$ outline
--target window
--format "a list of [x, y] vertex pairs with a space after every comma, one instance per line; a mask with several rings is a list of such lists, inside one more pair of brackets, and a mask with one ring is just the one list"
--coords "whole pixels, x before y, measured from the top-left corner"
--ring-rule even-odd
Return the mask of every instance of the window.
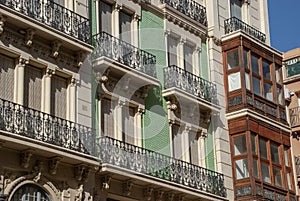
[[229, 92], [242, 88], [241, 87], [240, 72], [236, 72], [236, 73], [229, 74], [228, 77], [228, 86], [229, 84], [228, 88]]
[[105, 99], [101, 99], [101, 126], [102, 136], [107, 136], [115, 138], [114, 137], [114, 115], [113, 113], [114, 111], [112, 107], [112, 103], [111, 100], [104, 98]]
[[199, 150], [198, 142], [197, 133], [194, 131], [190, 131], [189, 136], [189, 155], [190, 163], [197, 165], [199, 165], [199, 159], [198, 148]]
[[253, 77], [252, 80], [253, 88], [253, 92], [258, 95], [261, 95], [260, 81], [261, 80], [255, 77]]
[[271, 183], [270, 174], [269, 168], [269, 164], [262, 162], [261, 163], [261, 169], [262, 175], [262, 179], [264, 182]]
[[247, 68], [249, 68], [248, 63], [248, 51], [246, 50], [243, 51], [244, 67]]
[[271, 143], [271, 156], [272, 162], [279, 164], [280, 164], [279, 158], [278, 145], [277, 145], [273, 143]]
[[178, 43], [177, 39], [170, 36], [169, 38], [168, 36], [168, 63], [169, 67], [171, 65], [177, 65], [177, 47]]
[[190, 46], [186, 44], [184, 46], [184, 69], [187, 71], [192, 73], [193, 71], [193, 47]]
[[247, 158], [243, 158], [245, 159], [236, 160], [236, 179], [241, 179], [248, 178], [249, 176], [248, 161], [248, 159]]
[[38, 110], [41, 110], [41, 100], [42, 82], [43, 73], [42, 69], [36, 68], [32, 66], [26, 66], [25, 69], [24, 88], [24, 106]]
[[41, 188], [35, 185], [29, 184], [28, 184], [19, 188], [13, 195], [11, 201], [21, 201], [19, 200], [26, 201], [50, 201], [49, 195]]
[[246, 135], [242, 135], [240, 136], [234, 137], [234, 154], [237, 155], [245, 154], [247, 152], [246, 143]]
[[230, 9], [231, 17], [235, 17], [241, 20], [242, 20], [242, 0], [230, 0]]
[[120, 39], [128, 43], [131, 43], [131, 26], [132, 16], [129, 14], [123, 11], [120, 11], [119, 16], [119, 29]]
[[128, 106], [130, 107], [123, 107], [124, 120], [123, 123], [123, 133], [122, 140], [127, 143], [134, 144], [135, 144], [135, 135], [134, 137], [135, 131], [135, 117], [136, 111], [135, 113], [135, 108]]
[[260, 156], [262, 158], [268, 159], [267, 150], [267, 144], [266, 146], [267, 141], [264, 139], [260, 138], [259, 142]]
[[0, 98], [10, 101], [13, 101], [14, 87], [14, 76], [15, 60], [4, 55], [0, 54], [0, 61], [1, 59], [0, 66]]
[[99, 27], [100, 27], [99, 31], [103, 31], [110, 34], [112, 33], [112, 5], [109, 4], [105, 2], [101, 1], [99, 1], [99, 11], [100, 13], [99, 18], [100, 16], [99, 23], [100, 21]]
[[61, 118], [66, 118], [66, 114], [67, 96], [67, 84], [68, 86], [67, 78], [62, 77], [57, 75], [53, 75], [52, 77], [51, 84], [51, 114]]
[[173, 157], [177, 159], [182, 159], [183, 154], [182, 151], [183, 147], [182, 146], [182, 139], [181, 141], [182, 132], [183, 132], [181, 127], [179, 125], [175, 124], [172, 127], [172, 139]]
[[258, 60], [258, 56], [252, 55], [251, 56], [251, 60], [252, 72], [258, 75], [260, 75], [259, 64]]
[[234, 151], [235, 168], [236, 178], [237, 180], [242, 179], [249, 178], [249, 171], [247, 155], [247, 150], [246, 135], [244, 134], [240, 135], [238, 135], [233, 137]]

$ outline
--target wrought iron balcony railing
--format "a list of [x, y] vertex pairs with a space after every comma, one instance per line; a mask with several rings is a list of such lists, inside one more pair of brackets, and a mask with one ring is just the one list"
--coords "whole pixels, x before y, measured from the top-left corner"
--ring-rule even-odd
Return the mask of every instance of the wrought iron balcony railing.
[[224, 186], [224, 175], [177, 159], [136, 146], [108, 137], [101, 137], [99, 140], [99, 158], [102, 163], [106, 163], [151, 176], [186, 186], [220, 196], [226, 197], [226, 189]]
[[0, 99], [0, 130], [10, 132], [18, 135], [47, 143], [68, 149], [91, 155], [95, 155], [95, 132], [93, 132], [91, 128], [78, 124], [32, 109], [23, 106], [6, 100]]
[[300, 126], [300, 107], [296, 107], [291, 109], [290, 110], [290, 122], [292, 127], [296, 126]]
[[46, 1], [40, 0], [17, 0], [19, 1], [11, 0], [0, 0], [0, 4], [1, 4], [15, 11], [25, 15], [33, 19], [51, 27], [73, 37], [74, 37], [84, 42], [89, 43], [90, 33], [90, 23], [88, 19], [75, 13], [72, 11], [50, 0]]
[[225, 34], [228, 34], [235, 31], [240, 30], [244, 31], [244, 32], [253, 37], [263, 42], [267, 41], [266, 40], [266, 35], [253, 27], [245, 23], [239, 19], [235, 17], [231, 17], [233, 18], [226, 19], [224, 22], [225, 32]]
[[180, 68], [174, 65], [171, 65], [171, 66], [164, 68], [164, 75], [165, 89], [173, 87], [176, 87], [185, 91], [200, 98], [215, 104], [218, 104], [217, 95], [217, 89], [216, 84], [213, 84], [213, 83], [206, 80]]
[[156, 57], [153, 55], [132, 45], [113, 36], [105, 32], [102, 32], [93, 36], [92, 42], [94, 47], [95, 47], [94, 52], [92, 58], [95, 59], [102, 56], [108, 57], [112, 59], [128, 66], [133, 69], [135, 69], [153, 77], [156, 77]]
[[193, 0], [161, 0], [161, 3], [165, 3], [170, 6], [187, 16], [198, 22], [203, 25], [207, 27], [207, 19], [206, 8]]

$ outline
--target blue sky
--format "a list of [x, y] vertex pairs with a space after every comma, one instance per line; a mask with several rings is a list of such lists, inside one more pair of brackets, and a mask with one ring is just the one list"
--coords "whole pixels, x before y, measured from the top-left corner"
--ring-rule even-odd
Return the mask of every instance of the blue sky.
[[280, 51], [285, 52], [295, 48], [300, 47], [300, 8], [300, 0], [268, 0], [269, 14], [269, 19], [271, 39], [271, 45]]

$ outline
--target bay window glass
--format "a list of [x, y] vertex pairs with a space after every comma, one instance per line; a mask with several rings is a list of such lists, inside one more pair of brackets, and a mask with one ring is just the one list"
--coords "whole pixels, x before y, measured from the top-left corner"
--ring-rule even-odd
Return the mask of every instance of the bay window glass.
[[255, 178], [259, 178], [258, 173], [258, 163], [257, 159], [253, 159], [253, 170], [254, 176]]
[[245, 154], [247, 152], [246, 143], [246, 135], [242, 135], [240, 136], [234, 137], [234, 154], [237, 155]]
[[251, 90], [250, 83], [250, 77], [248, 73], [245, 73], [245, 81], [246, 89]]
[[292, 186], [291, 179], [291, 175], [289, 171], [286, 175], [287, 181], [287, 183], [288, 189], [292, 190], [293, 189]]
[[238, 50], [234, 50], [232, 51], [227, 53], [227, 69], [229, 70], [235, 68], [239, 66], [239, 61]]
[[273, 166], [274, 183], [276, 186], [282, 186], [282, 182], [281, 169]]
[[248, 68], [248, 51], [244, 50], [243, 53], [244, 63], [244, 67], [247, 68]]
[[253, 91], [255, 94], [260, 95], [261, 95], [261, 94], [260, 79], [256, 78], [257, 77], [252, 77]]
[[284, 147], [284, 153], [285, 165], [289, 167], [290, 165], [290, 163], [288, 155], [288, 148], [286, 147]]
[[282, 97], [282, 88], [277, 88], [277, 95], [278, 103], [282, 105], [283, 104]]
[[228, 75], [228, 86], [229, 84], [228, 89], [229, 91], [233, 91], [241, 88], [241, 85], [240, 72], [235, 72], [237, 73], [232, 73]]
[[270, 64], [265, 61], [262, 62], [263, 72], [263, 77], [266, 79], [271, 80], [270, 68]]
[[279, 66], [277, 64], [275, 67], [276, 74], [275, 72], [276, 80], [276, 82], [279, 84], [281, 84], [281, 70]]
[[269, 83], [264, 82], [264, 97], [269, 100], [272, 101], [273, 101], [272, 84], [271, 86]]
[[235, 164], [236, 166], [236, 179], [241, 179], [248, 178], [249, 176], [248, 161], [247, 157], [246, 159], [245, 157], [244, 159], [236, 160]]
[[253, 154], [257, 154], [256, 144], [255, 135], [254, 136], [252, 133], [251, 138], [252, 152]]
[[272, 162], [279, 164], [280, 164], [279, 156], [278, 145], [277, 145], [273, 143], [271, 143], [271, 156]]
[[267, 152], [266, 140], [261, 138], [259, 139], [259, 143], [260, 157], [263, 158], [268, 159]]
[[265, 182], [271, 183], [269, 168], [269, 164], [267, 163], [261, 162], [261, 166], [262, 180]]
[[254, 55], [251, 55], [251, 60], [252, 72], [258, 74], [259, 76], [260, 73], [259, 68], [258, 57]]

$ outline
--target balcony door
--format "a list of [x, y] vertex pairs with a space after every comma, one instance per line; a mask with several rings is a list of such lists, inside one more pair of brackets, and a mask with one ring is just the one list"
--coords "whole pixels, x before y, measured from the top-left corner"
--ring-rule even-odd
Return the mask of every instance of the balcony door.
[[0, 98], [11, 101], [13, 101], [14, 85], [14, 72], [15, 60], [4, 55], [0, 54], [0, 87]]
[[100, 32], [103, 31], [107, 33], [112, 34], [112, 5], [102, 1], [100, 1], [99, 4], [99, 13], [100, 11], [99, 20], [99, 30]]
[[130, 44], [131, 44], [131, 27], [132, 15], [129, 14], [123, 11], [120, 11], [119, 16], [119, 35], [120, 39]]
[[235, 17], [241, 20], [242, 20], [242, 0], [230, 0], [230, 11], [231, 17]]

